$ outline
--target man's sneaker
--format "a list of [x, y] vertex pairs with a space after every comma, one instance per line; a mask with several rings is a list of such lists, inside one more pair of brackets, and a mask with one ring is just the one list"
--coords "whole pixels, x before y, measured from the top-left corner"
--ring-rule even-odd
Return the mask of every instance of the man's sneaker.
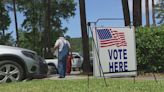
[[60, 76], [57, 78], [64, 78], [66, 77]]

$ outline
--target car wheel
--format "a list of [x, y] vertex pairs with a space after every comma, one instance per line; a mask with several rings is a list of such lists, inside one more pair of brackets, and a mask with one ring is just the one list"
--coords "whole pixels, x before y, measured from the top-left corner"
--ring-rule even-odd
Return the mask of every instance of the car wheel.
[[7, 60], [3, 60], [5, 61], [0, 61], [0, 83], [5, 83], [18, 81], [22, 80], [24, 76], [23, 75], [23, 68], [17, 63], [13, 61]]
[[59, 73], [58, 72], [57, 68], [55, 67], [57, 66], [52, 65], [48, 65], [48, 75], [55, 74]]

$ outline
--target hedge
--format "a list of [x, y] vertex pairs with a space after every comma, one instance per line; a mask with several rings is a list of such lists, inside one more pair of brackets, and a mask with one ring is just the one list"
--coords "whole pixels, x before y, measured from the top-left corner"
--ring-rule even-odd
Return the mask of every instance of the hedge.
[[139, 71], [150, 72], [163, 72], [164, 74], [164, 25], [163, 25], [159, 27], [154, 27], [148, 28], [144, 27], [136, 28], [135, 35], [136, 33], [136, 46], [137, 62], [137, 67]]

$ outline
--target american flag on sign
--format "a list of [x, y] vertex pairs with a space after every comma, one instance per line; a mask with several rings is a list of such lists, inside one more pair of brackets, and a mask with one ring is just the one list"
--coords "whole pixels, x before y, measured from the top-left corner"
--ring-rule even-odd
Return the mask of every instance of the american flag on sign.
[[106, 47], [116, 45], [118, 47], [123, 46], [127, 46], [127, 42], [125, 40], [124, 32], [113, 31], [110, 29], [98, 29], [97, 32], [97, 34], [99, 38], [100, 47]]

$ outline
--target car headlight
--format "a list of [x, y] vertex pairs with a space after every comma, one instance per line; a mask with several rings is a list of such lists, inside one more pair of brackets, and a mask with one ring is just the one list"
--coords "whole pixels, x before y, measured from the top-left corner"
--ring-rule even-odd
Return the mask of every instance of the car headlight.
[[38, 56], [38, 59], [39, 61], [45, 63], [43, 64], [47, 64], [45, 60], [45, 59], [40, 56]]
[[35, 60], [36, 58], [35, 53], [34, 53], [27, 51], [22, 51], [23, 54], [28, 57]]

